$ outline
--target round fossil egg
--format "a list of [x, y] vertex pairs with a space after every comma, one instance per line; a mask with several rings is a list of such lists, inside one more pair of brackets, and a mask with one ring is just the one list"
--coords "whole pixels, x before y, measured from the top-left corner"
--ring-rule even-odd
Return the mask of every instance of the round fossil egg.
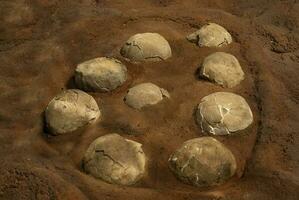
[[168, 42], [164, 37], [157, 33], [139, 33], [141, 34], [136, 34], [129, 38], [120, 51], [121, 55], [128, 59], [132, 61], [162, 61], [167, 59], [171, 57], [172, 53], [171, 48]]
[[223, 27], [215, 23], [208, 23], [195, 32], [187, 36], [187, 40], [191, 42], [195, 43], [200, 47], [222, 47], [222, 46], [230, 44], [232, 42], [232, 38], [229, 32]]
[[189, 184], [199, 187], [207, 187], [212, 186], [219, 185], [225, 182], [235, 174], [237, 166], [235, 158], [231, 151], [227, 148], [221, 143], [217, 140], [211, 137], [202, 137], [189, 140], [183, 143], [184, 144], [180, 147], [170, 156], [169, 161], [170, 168], [177, 178], [183, 182]]
[[108, 92], [114, 90], [120, 86], [126, 81], [127, 77], [127, 70], [126, 66], [122, 64], [119, 60], [113, 58], [103, 57], [92, 59], [84, 62], [78, 65], [75, 71], [75, 81], [77, 86], [82, 89], [86, 91], [91, 91]]
[[217, 92], [209, 95], [203, 98], [198, 106], [196, 113], [196, 118], [197, 122], [201, 127], [203, 131], [215, 135], [227, 135], [237, 131], [242, 130], [248, 127], [253, 121], [253, 115], [251, 110], [248, 104], [244, 98], [236, 94], [227, 92]]
[[66, 90], [56, 96], [51, 100], [46, 109], [45, 115], [47, 126], [52, 134], [58, 135], [67, 133], [72, 132], [88, 124], [94, 123], [101, 115], [101, 112], [96, 102], [93, 97], [82, 91], [74, 89], [69, 89], [71, 90]]
[[152, 83], [141, 83], [129, 89], [124, 99], [125, 103], [131, 107], [136, 109], [140, 109], [146, 106], [148, 106], [156, 104], [163, 100], [165, 98], [170, 98], [170, 96], [167, 90], [163, 89]]
[[88, 148], [85, 154], [83, 162], [85, 171], [95, 177], [103, 180], [109, 183], [123, 185], [131, 185], [135, 183], [141, 179], [145, 173], [146, 165], [146, 158], [144, 153], [142, 149], [142, 145], [134, 141], [126, 139], [121, 136], [114, 133], [102, 136], [93, 141]]
[[205, 58], [202, 65], [200, 72], [200, 76], [205, 78], [215, 83], [224, 87], [231, 88], [237, 86], [244, 78], [244, 73], [241, 67], [239, 62], [236, 57], [230, 54], [222, 52], [215, 52]]

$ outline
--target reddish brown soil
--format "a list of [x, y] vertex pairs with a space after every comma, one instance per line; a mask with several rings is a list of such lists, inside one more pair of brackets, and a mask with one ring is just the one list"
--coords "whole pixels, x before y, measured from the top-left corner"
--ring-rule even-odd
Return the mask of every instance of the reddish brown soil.
[[[0, 199], [39, 199], [43, 200], [68, 199], [131, 200], [135, 199], [150, 200], [156, 199], [171, 200], [219, 199], [228, 200], [299, 200], [299, 194], [299, 37], [299, 1], [293, 0], [122, 0], [0, 0], [0, 104]], [[216, 91], [232, 91], [245, 97], [253, 109], [255, 121], [249, 128], [237, 134], [218, 138], [232, 150], [238, 161], [238, 174], [223, 186], [201, 189], [186, 185], [178, 181], [168, 169], [167, 162], [169, 155], [186, 140], [204, 135], [195, 123], [193, 113], [195, 107], [202, 97]], [[112, 56], [121, 60], [127, 65], [130, 78], [124, 86], [111, 93], [103, 94], [92, 94], [103, 110], [103, 120], [92, 126], [73, 134], [55, 137], [47, 135], [44, 130], [43, 119], [43, 112], [48, 102], [63, 89], [74, 88], [72, 77], [77, 63], [99, 56]], [[111, 132], [117, 132], [128, 138], [141, 142], [149, 160], [148, 174], [137, 186], [125, 187], [110, 185], [85, 174], [81, 167], [81, 159], [89, 144], [96, 138]], [[239, 59], [247, 78], [238, 86], [232, 89], [225, 89], [197, 78], [196, 71], [204, 57], [219, 49], [199, 48], [185, 40], [185, 36], [208, 22], [215, 22], [227, 28], [233, 35], [234, 43], [220, 50], [234, 54]], [[125, 61], [119, 54], [119, 49], [129, 36], [140, 32], [158, 32], [168, 40], [173, 50], [173, 57], [165, 62], [141, 64], [132, 64]], [[122, 101], [127, 89], [131, 86], [148, 80], [170, 91], [172, 99], [145, 109], [141, 112], [131, 109]]]

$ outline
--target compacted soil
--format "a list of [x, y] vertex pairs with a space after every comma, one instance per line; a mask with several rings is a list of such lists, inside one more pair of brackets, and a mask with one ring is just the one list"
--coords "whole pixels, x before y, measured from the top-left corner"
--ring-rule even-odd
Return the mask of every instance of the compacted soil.
[[[85, 199], [98, 200], [131, 200], [135, 199], [150, 200], [193, 200], [197, 199], [250, 200], [299, 200], [299, 194], [299, 36], [299, 1], [295, 0], [120, 0], [0, 0], [0, 141], [0, 199], [81, 200]], [[233, 135], [215, 137], [225, 144], [236, 156], [238, 167], [236, 175], [224, 185], [210, 188], [198, 188], [187, 185], [177, 180], [168, 168], [168, 159], [171, 153], [187, 140], [205, 135], [195, 122], [194, 111], [201, 98], [217, 91], [233, 92], [245, 97], [254, 114], [254, 123], [248, 128]], [[89, 93], [94, 97], [101, 109], [103, 116], [101, 121], [71, 134], [56, 136], [49, 135], [44, 127], [44, 110], [51, 99], [62, 90], [74, 88], [73, 77], [76, 65], [86, 60], [103, 56], [110, 56], [121, 60], [128, 68], [129, 78], [123, 86], [110, 93]], [[115, 186], [94, 178], [82, 171], [82, 159], [89, 144], [98, 137], [113, 132], [141, 143], [148, 158], [148, 172], [140, 182], [131, 187]], [[157, 32], [164, 36], [169, 42], [172, 49], [172, 57], [163, 62], [133, 64], [122, 58], [119, 52], [120, 48], [131, 35], [144, 32]], [[247, 77], [238, 86], [228, 89], [198, 78], [197, 73], [200, 64], [207, 55], [217, 51], [223, 51], [236, 55]], [[122, 100], [128, 88], [142, 82], [152, 82], [170, 91], [171, 99], [138, 111], [127, 106]], [[187, 41], [185, 37], [208, 22], [213, 22], [222, 25], [232, 34], [234, 43], [221, 48], [200, 48]]]

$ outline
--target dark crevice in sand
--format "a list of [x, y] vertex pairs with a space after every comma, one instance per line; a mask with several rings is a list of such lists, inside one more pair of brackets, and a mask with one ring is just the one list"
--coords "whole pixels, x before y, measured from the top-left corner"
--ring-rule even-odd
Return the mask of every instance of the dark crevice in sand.
[[245, 168], [243, 172], [242, 177], [245, 176], [248, 171], [256, 151], [256, 146], [259, 145], [260, 142], [259, 142], [263, 132], [263, 113], [262, 98], [260, 92], [260, 86], [261, 88], [260, 81], [260, 71], [261, 70], [257, 69], [253, 71], [252, 75], [254, 79], [254, 85], [256, 93], [254, 95], [255, 100], [257, 105], [258, 115], [258, 116], [254, 118], [257, 120], [257, 130], [255, 140], [253, 148], [252, 146], [251, 154], [250, 158], [246, 161]]
[[[245, 165], [241, 175], [241, 180], [245, 176], [251, 166], [254, 156], [255, 156], [256, 146], [259, 145], [259, 141], [262, 134], [263, 128], [263, 101], [261, 93], [261, 84], [260, 69], [261, 65], [260, 62], [256, 56], [252, 58], [247, 57], [251, 54], [251, 50], [247, 47], [245, 46], [252, 45], [251, 43], [258, 43], [259, 41], [255, 39], [250, 39], [247, 41], [243, 41], [238, 38], [235, 38], [242, 46], [240, 50], [240, 53], [243, 59], [245, 60], [246, 64], [249, 68], [249, 74], [247, 74], [247, 76], [251, 76], [253, 80], [253, 87], [254, 89], [252, 94], [250, 94], [254, 97], [254, 101], [256, 105], [257, 111], [254, 116], [254, 120], [256, 124], [257, 127], [255, 135], [254, 143], [252, 147], [250, 147], [250, 152], [251, 152], [249, 156], [245, 161]], [[250, 37], [256, 37], [256, 33], [255, 33]], [[255, 26], [249, 25], [253, 28]]]
[[195, 18], [193, 18], [189, 16], [185, 16], [177, 17], [178, 18], [167, 16], [150, 15], [148, 16], [139, 16], [131, 17], [124, 22], [123, 24], [126, 25], [131, 24], [129, 23], [145, 20], [151, 20], [164, 22], [167, 21], [173, 22], [182, 25], [186, 25], [190, 27], [191, 28], [195, 28], [197, 29], [201, 27], [201, 24], [197, 23], [196, 22]]

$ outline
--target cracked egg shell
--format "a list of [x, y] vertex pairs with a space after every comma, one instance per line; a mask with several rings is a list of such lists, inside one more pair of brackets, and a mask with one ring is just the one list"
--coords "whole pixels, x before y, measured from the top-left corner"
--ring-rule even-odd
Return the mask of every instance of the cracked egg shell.
[[124, 185], [131, 185], [135, 183], [141, 179], [145, 173], [146, 162], [146, 158], [141, 146], [141, 144], [131, 140], [126, 139], [121, 136], [117, 134], [113, 133], [98, 138], [91, 143], [86, 152], [83, 161], [85, 171], [95, 177], [101, 179], [106, 182], [113, 184]]
[[106, 92], [111, 91], [122, 85], [126, 81], [127, 77], [127, 70], [126, 66], [122, 64], [119, 60], [113, 58], [103, 57], [92, 59], [84, 62], [78, 65], [75, 71], [75, 81], [77, 86], [85, 91], [93, 91]]
[[167, 59], [171, 57], [172, 53], [171, 48], [168, 42], [164, 37], [157, 33], [140, 33], [142, 34], [138, 34], [134, 35], [128, 39], [124, 46], [122, 47], [120, 52], [123, 57], [127, 58], [132, 61], [162, 61]]
[[93, 97], [82, 91], [74, 89], [69, 89], [71, 90], [66, 90], [56, 96], [51, 100], [46, 109], [45, 113], [45, 117], [48, 129], [52, 134], [57, 135], [72, 132], [88, 124], [94, 123], [101, 115], [101, 113], [97, 104]]
[[177, 178], [183, 182], [189, 184], [199, 187], [207, 187], [219, 185], [225, 182], [229, 179], [235, 174], [237, 166], [235, 158], [231, 151], [227, 148], [221, 143], [217, 140], [211, 137], [203, 137], [192, 139], [187, 141], [170, 156], [169, 160], [169, 164], [170, 168]]
[[211, 81], [223, 86], [224, 87], [230, 88], [234, 87], [239, 84], [243, 79], [244, 81], [244, 73], [236, 57], [230, 54], [222, 52], [215, 52], [205, 58], [202, 65], [200, 72], [200, 76], [206, 78]]
[[232, 43], [232, 38], [229, 32], [223, 27], [217, 24], [213, 23], [208, 23], [195, 32], [187, 36], [187, 40], [191, 42], [195, 43], [200, 47], [221, 47], [228, 44]]
[[197, 122], [201, 127], [202, 131], [215, 135], [227, 135], [244, 129], [248, 127], [253, 121], [253, 115], [251, 110], [248, 104], [244, 98], [240, 96], [233, 93], [225, 92], [217, 92], [204, 97], [201, 101], [196, 112], [196, 118]]
[[143, 83], [135, 86], [129, 89], [124, 99], [125, 103], [131, 107], [136, 109], [140, 109], [145, 106], [152, 105], [156, 104], [163, 100], [164, 97], [170, 98], [170, 96], [167, 90], [163, 89], [152, 83]]

